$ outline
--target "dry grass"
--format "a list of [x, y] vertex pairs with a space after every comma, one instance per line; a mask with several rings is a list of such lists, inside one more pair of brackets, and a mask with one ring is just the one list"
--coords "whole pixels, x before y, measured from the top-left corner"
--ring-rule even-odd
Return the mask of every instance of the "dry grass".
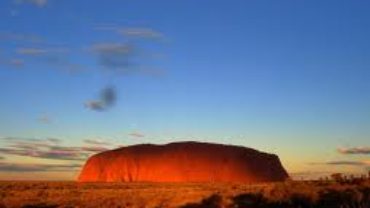
[[329, 182], [292, 182], [252, 185], [244, 184], [227, 184], [209, 183], [205, 184], [195, 183], [87, 183], [65, 182], [0, 182], [0, 207], [42, 207], [46, 208], [59, 207], [168, 207], [182, 207], [186, 208], [203, 207], [251, 207], [255, 208], [262, 207], [299, 207], [303, 208], [308, 207], [337, 207], [370, 208], [370, 181], [364, 181], [358, 184], [340, 184], [328, 181]]

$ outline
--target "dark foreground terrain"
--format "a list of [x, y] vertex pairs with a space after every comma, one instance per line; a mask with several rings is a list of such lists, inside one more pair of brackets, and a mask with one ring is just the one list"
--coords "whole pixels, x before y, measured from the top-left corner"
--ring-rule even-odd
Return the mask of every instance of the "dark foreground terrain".
[[268, 207], [275, 208], [280, 207], [284, 208], [295, 207], [305, 208], [306, 207], [314, 207], [333, 208], [337, 207], [350, 208], [370, 208], [370, 184], [369, 180], [348, 183], [344, 182], [324, 181], [289, 182], [253, 185], [243, 184], [226, 184], [210, 183], [206, 184], [192, 183], [89, 183], [63, 182], [0, 182], [0, 207], [50, 208], [57, 207], [156, 207], [180, 207], [187, 208], [206, 207], [210, 208], [217, 207], [249, 207], [253, 208]]

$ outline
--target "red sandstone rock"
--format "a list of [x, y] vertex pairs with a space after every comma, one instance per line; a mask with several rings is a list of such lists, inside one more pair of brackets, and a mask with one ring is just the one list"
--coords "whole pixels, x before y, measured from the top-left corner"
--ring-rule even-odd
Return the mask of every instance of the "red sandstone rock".
[[135, 182], [139, 181], [162, 182], [249, 182], [247, 183], [259, 182], [282, 181], [288, 178], [288, 174], [282, 166], [277, 155], [260, 152], [246, 147], [196, 142], [180, 142], [163, 145], [144, 144], [125, 147], [97, 154], [88, 159], [78, 179], [81, 182]]

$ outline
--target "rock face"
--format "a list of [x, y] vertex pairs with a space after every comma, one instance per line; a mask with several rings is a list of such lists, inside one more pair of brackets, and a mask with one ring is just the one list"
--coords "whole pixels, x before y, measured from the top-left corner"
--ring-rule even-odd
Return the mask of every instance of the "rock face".
[[100, 153], [95, 155], [88, 159], [81, 172], [78, 181], [83, 182], [141, 182], [145, 181], [152, 182], [245, 182], [249, 183], [262, 182], [283, 181], [289, 177], [276, 155], [261, 152], [246, 147], [196, 142], [179, 142], [162, 145], [143, 144], [125, 147]]

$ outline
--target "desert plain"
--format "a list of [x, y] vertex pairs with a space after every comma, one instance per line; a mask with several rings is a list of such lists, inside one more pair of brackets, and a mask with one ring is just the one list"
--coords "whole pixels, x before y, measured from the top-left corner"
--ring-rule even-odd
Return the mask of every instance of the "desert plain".
[[189, 208], [248, 207], [280, 207], [284, 208], [295, 207], [314, 207], [333, 208], [337, 207], [350, 208], [370, 208], [370, 182], [367, 178], [344, 181], [325, 180], [317, 181], [290, 181], [275, 183], [250, 184], [234, 183], [144, 183], [140, 182], [122, 183], [85, 183], [71, 182], [15, 181], [6, 181], [0, 182], [0, 208], [14, 208], [19, 207], [28, 208], [81, 207], [126, 207], [155, 208], [176, 207]]

